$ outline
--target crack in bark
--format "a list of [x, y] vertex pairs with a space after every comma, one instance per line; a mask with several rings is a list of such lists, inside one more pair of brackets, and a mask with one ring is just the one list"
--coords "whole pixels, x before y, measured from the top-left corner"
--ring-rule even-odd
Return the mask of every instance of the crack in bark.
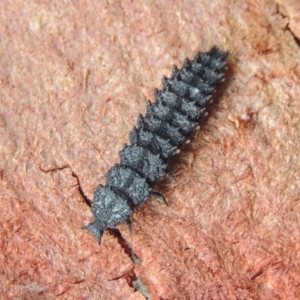
[[[116, 228], [112, 228], [107, 231], [118, 240], [117, 241], [122, 248], [125, 254], [127, 254], [134, 263], [134, 267], [125, 273], [117, 277], [111, 279], [108, 281], [120, 280], [118, 279], [124, 278], [130, 287], [134, 289], [135, 291], [139, 291], [145, 298], [145, 299], [150, 300], [152, 295], [148, 290], [146, 285], [142, 281], [141, 279], [136, 276], [135, 271], [135, 265], [139, 264], [142, 262], [133, 250], [130, 244], [125, 240], [120, 231]], [[71, 170], [71, 175], [76, 178], [78, 186], [78, 190], [84, 201], [91, 208], [92, 202], [85, 194], [81, 186], [80, 181], [78, 176], [72, 169], [68, 164], [62, 166], [49, 169], [44, 169], [40, 166], [40, 170], [45, 173], [55, 172], [58, 171], [63, 170], [67, 168]], [[62, 294], [66, 293], [64, 291]]]
[[85, 204], [86, 203], [90, 208], [92, 204], [92, 202], [85, 194], [81, 186], [80, 181], [78, 176], [72, 169], [68, 164], [65, 164], [60, 167], [56, 167], [48, 169], [43, 169], [40, 165], [40, 170], [45, 173], [47, 173], [54, 172], [66, 169], [70, 169], [71, 173], [71, 175], [75, 178], [76, 178], [78, 185], [78, 189], [80, 194], [84, 200]]
[[43, 169], [41, 165], [40, 168], [40, 170], [44, 173], [49, 173], [58, 171], [63, 170], [67, 168], [70, 168], [69, 165], [64, 165], [60, 167], [56, 167], [48, 169]]
[[92, 202], [85, 194], [81, 186], [78, 175], [70, 168], [71, 172], [71, 175], [76, 178], [76, 179], [78, 183], [78, 189], [80, 194], [84, 200], [85, 204], [86, 203], [90, 208], [92, 204]]
[[150, 300], [152, 295], [151, 294], [148, 290], [146, 285], [143, 283], [141, 279], [136, 276], [135, 271], [135, 265], [139, 264], [142, 262], [133, 250], [131, 246], [125, 239], [117, 228], [112, 228], [114, 229], [109, 229], [109, 233], [116, 238], [118, 242], [124, 251], [124, 253], [128, 255], [133, 262], [134, 263], [134, 267], [124, 274], [115, 278], [111, 279], [111, 281], [121, 279], [119, 278], [124, 278], [127, 282], [129, 286], [133, 288], [135, 290], [140, 292], [145, 298], [145, 299]]
[[254, 280], [258, 277], [263, 274], [263, 270], [260, 270], [254, 274], [254, 275], [249, 279]]

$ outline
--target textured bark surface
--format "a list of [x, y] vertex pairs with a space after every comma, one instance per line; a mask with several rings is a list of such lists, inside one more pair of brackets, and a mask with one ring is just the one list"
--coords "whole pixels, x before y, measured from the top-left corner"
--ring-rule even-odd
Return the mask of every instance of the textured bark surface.
[[[280, 1], [254, 0], [224, 1], [161, 1], [89, 1], [30, 1], [19, 4], [4, 0], [0, 12], [0, 280], [0, 299], [157, 299], [300, 299], [299, 214], [300, 159], [299, 155], [300, 99], [299, 0]], [[153, 99], [153, 88], [161, 86], [161, 75], [170, 75], [173, 63], [181, 66], [185, 57], [191, 58], [198, 50], [207, 51], [214, 45], [230, 52], [227, 79], [215, 96], [216, 101], [202, 127], [178, 156], [173, 157], [170, 168], [177, 178], [176, 184], [164, 179], [156, 188], [168, 198], [169, 206], [152, 199], [138, 208], [132, 218], [132, 234], [124, 223], [111, 233], [105, 232], [100, 248], [92, 235], [79, 229], [92, 220], [90, 209], [85, 202], [80, 189], [90, 198], [99, 183], [105, 183], [103, 176], [112, 165], [118, 162], [118, 152], [129, 139], [128, 133], [136, 123], [138, 115], [145, 112], [147, 99]], [[130, 244], [138, 259], [133, 259], [126, 243]]]

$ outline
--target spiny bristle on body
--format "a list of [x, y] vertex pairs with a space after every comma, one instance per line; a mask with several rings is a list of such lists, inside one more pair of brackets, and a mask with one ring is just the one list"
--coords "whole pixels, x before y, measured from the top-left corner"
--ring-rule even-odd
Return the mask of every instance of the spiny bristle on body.
[[224, 70], [226, 66], [226, 60], [228, 53], [214, 46], [209, 52], [199, 52], [193, 60], [186, 59], [181, 70], [174, 66], [171, 78], [163, 77], [163, 86], [162, 90], [155, 89], [155, 103], [148, 102], [146, 115], [139, 117], [137, 125], [130, 134], [130, 145], [126, 145], [120, 152], [120, 163], [112, 167], [106, 175], [107, 181], [105, 186], [100, 185], [94, 193], [94, 198], [91, 208], [95, 221], [82, 228], [88, 230], [97, 237], [99, 244], [105, 230], [116, 226], [123, 222], [130, 224], [130, 217], [134, 211], [134, 207], [145, 202], [151, 195], [165, 202], [165, 198], [152, 190], [152, 183], [166, 175], [175, 177], [167, 171], [167, 159], [174, 154], [180, 152], [179, 148], [186, 140], [188, 135], [199, 127], [198, 121], [205, 113], [205, 108], [211, 101], [211, 96], [219, 82], [224, 81]]

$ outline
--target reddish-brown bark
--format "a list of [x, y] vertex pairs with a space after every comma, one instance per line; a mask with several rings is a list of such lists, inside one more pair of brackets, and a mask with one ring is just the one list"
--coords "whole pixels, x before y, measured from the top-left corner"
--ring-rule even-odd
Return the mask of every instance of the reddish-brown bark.
[[[299, 9], [299, 1], [270, 1], [266, 0], [212, 1], [138, 1], [59, 1], [11, 2], [4, 0], [0, 14], [0, 279], [0, 299], [146, 299], [133, 282], [139, 278], [153, 299], [300, 299], [299, 216], [299, 193], [300, 161], [299, 156], [300, 92]], [[177, 178], [177, 184], [166, 181], [159, 183], [156, 188], [168, 198], [169, 207], [152, 199], [138, 208], [132, 219], [133, 229], [131, 235], [124, 224], [119, 227], [122, 237], [117, 232], [105, 233], [100, 248], [92, 236], [79, 228], [92, 220], [90, 211], [79, 191], [79, 184], [90, 199], [99, 183], [105, 183], [104, 174], [118, 159], [118, 152], [128, 140], [128, 134], [136, 122], [138, 115], [145, 112], [147, 98], [153, 99], [153, 87], [160, 87], [162, 74], [170, 75], [173, 64], [181, 65], [186, 56], [191, 58], [199, 50], [207, 51], [213, 44], [230, 51], [227, 79], [216, 95], [216, 100], [202, 129], [172, 162], [171, 167]], [[123, 240], [128, 242], [141, 261], [137, 264], [132, 260]]]

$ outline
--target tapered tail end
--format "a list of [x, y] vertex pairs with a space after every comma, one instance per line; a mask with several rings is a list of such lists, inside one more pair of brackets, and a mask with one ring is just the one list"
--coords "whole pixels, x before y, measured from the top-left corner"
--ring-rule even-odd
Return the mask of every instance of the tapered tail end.
[[81, 227], [81, 229], [90, 231], [97, 239], [98, 244], [100, 245], [102, 236], [104, 232], [104, 230], [100, 229], [96, 222], [93, 222], [86, 226]]

